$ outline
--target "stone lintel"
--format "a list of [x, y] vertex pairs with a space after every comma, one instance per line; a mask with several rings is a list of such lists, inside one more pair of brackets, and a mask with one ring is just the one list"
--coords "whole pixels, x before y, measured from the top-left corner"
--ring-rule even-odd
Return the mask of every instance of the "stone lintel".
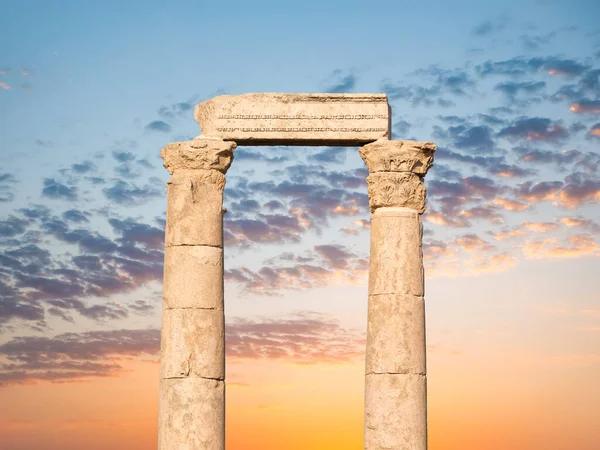
[[349, 145], [361, 145], [391, 136], [390, 119], [391, 115], [386, 94], [296, 94], [274, 93], [255, 93], [240, 95], [220, 95], [197, 105], [195, 111], [195, 119], [200, 124], [203, 135], [212, 136], [246, 145], [315, 145], [326, 146]]

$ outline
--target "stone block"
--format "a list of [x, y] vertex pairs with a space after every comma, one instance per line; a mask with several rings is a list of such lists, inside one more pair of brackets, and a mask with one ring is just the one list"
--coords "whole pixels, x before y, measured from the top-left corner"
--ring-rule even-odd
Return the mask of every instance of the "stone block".
[[426, 374], [425, 320], [425, 313], [424, 302], [422, 298], [409, 295], [396, 294], [369, 295], [367, 336], [366, 369], [366, 374], [403, 374]]
[[406, 208], [379, 208], [371, 215], [371, 231], [369, 285], [369, 295], [390, 294], [403, 294], [424, 297], [423, 263], [422, 254], [422, 225], [420, 217], [416, 211]]
[[165, 246], [190, 245], [202, 245], [222, 247], [223, 239], [223, 191], [225, 183], [225, 175], [215, 170], [190, 170], [175, 172], [167, 185], [167, 220], [165, 242]]
[[165, 248], [163, 294], [164, 308], [209, 308], [223, 310], [223, 249], [219, 247], [199, 246], [175, 246]]
[[408, 374], [372, 374], [365, 377], [365, 450], [427, 450], [426, 377], [422, 375]]
[[211, 378], [223, 380], [225, 375], [225, 335], [224, 314], [222, 310], [182, 309], [165, 309], [162, 315], [161, 346], [161, 378], [194, 377]]
[[390, 111], [386, 94], [306, 94], [256, 93], [240, 95], [221, 95], [201, 103], [195, 108], [195, 117], [201, 127], [203, 135], [234, 141], [240, 145], [360, 145], [382, 138], [390, 138]]
[[198, 378], [186, 378], [184, 379], [162, 379], [159, 398], [159, 450], [225, 450], [225, 383], [221, 381]]

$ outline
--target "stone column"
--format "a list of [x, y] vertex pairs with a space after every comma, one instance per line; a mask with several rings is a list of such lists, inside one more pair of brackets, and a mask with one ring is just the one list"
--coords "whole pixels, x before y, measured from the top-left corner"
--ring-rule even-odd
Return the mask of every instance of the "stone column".
[[378, 140], [361, 148], [360, 153], [370, 172], [367, 181], [371, 212], [371, 229], [365, 391], [365, 450], [427, 450], [426, 361], [423, 264], [422, 253], [422, 225], [420, 215], [424, 212], [426, 191], [421, 181], [432, 163], [436, 146], [431, 143], [408, 141]]
[[225, 174], [231, 163], [236, 144], [218, 139], [200, 137], [191, 141], [171, 143], [161, 150], [165, 168], [173, 175], [167, 184], [167, 211], [165, 249], [160, 371], [159, 414], [159, 450], [225, 450], [225, 346], [223, 280], [223, 191], [225, 183]]

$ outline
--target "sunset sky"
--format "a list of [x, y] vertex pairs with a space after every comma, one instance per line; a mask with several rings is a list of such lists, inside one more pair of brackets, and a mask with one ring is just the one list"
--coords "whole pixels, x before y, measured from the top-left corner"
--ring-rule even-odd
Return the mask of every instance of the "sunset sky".
[[[433, 450], [597, 450], [600, 436], [600, 8], [598, 0], [407, 1], [55, 1], [5, 0], [0, 7], [0, 450], [151, 450], [157, 446], [158, 359], [167, 174], [159, 150], [169, 142], [187, 140], [201, 134], [192, 114], [194, 105], [215, 95], [254, 92], [386, 92], [393, 110], [393, 138], [436, 142], [435, 163], [427, 175], [428, 211], [423, 215], [426, 286], [429, 446]], [[356, 148], [239, 147], [227, 175], [225, 228], [228, 450], [357, 450], [362, 448], [369, 219], [365, 167]]]

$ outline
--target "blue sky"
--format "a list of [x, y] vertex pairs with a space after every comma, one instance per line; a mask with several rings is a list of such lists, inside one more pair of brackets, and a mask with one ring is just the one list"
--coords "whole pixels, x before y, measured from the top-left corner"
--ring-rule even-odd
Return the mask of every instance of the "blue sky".
[[[127, 373], [106, 361], [155, 358], [160, 316], [166, 172], [158, 153], [166, 143], [196, 137], [201, 131], [193, 119], [193, 105], [214, 95], [253, 92], [387, 92], [393, 112], [394, 137], [437, 142], [436, 162], [425, 179], [429, 207], [424, 219], [430, 385], [434, 394], [465, 366], [475, 374], [493, 367], [501, 377], [508, 362], [531, 374], [524, 382], [534, 385], [536, 371], [583, 367], [589, 381], [598, 375], [600, 212], [600, 6], [596, 1], [524, 1], [490, 2], [136, 2], [4, 2], [0, 19], [0, 336], [0, 393], [51, 382], [90, 382]], [[260, 361], [304, 364], [361, 363], [365, 325], [369, 218], [364, 165], [355, 148], [239, 147], [227, 176], [225, 200], [228, 348], [234, 375], [251, 366], [260, 374]], [[73, 333], [87, 345], [72, 348], [51, 364], [40, 348], [70, 348], [64, 333]], [[275, 326], [288, 330], [277, 346], [268, 338], [253, 348], [242, 336], [265, 336]], [[311, 329], [312, 346], [293, 347], [294, 331]], [[119, 338], [131, 345], [123, 350], [107, 332], [119, 329]], [[580, 399], [576, 386], [565, 382], [561, 389]], [[583, 402], [585, 411], [598, 413], [592, 397]], [[342, 338], [336, 339], [321, 331], [335, 329]], [[0, 421], [18, 420], [0, 412]], [[253, 384], [235, 375], [232, 382]], [[596, 439], [590, 427], [581, 432]]]

